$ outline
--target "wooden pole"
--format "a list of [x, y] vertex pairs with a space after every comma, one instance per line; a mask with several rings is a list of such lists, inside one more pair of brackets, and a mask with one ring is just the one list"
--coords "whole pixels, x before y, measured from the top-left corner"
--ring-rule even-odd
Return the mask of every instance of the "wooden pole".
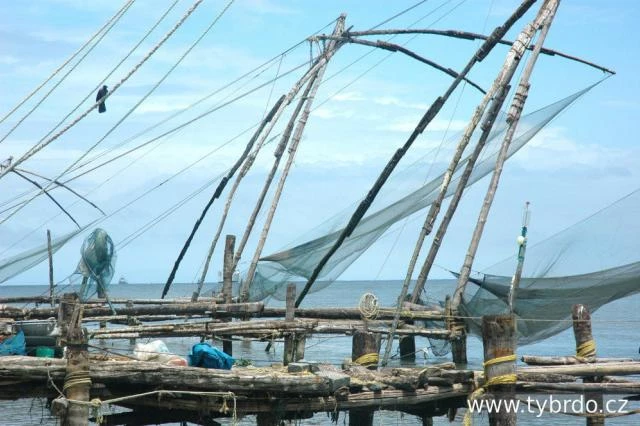
[[538, 41], [524, 69], [507, 117], [508, 126], [496, 161], [496, 165], [478, 219], [466, 256], [459, 275], [457, 286], [452, 299], [452, 312], [457, 313], [461, 302], [463, 293], [470, 275], [475, 256], [499, 182], [503, 166], [506, 160], [509, 147], [516, 130], [527, 96], [529, 87], [529, 80], [550, 26], [558, 6], [558, 0], [547, 0], [540, 9], [533, 23], [526, 26], [520, 34], [517, 41], [512, 47], [508, 55], [513, 61], [518, 62], [537, 29], [542, 28]]
[[[573, 328], [576, 344], [576, 357], [583, 362], [594, 362], [596, 358], [596, 346], [592, 335], [591, 318], [590, 313], [587, 307], [581, 304], [575, 304], [572, 309]], [[584, 394], [585, 406], [585, 412], [592, 414], [601, 414], [603, 407], [603, 394], [590, 392]], [[600, 426], [605, 424], [604, 416], [599, 417], [587, 417], [586, 422], [587, 426]], [[598, 383], [602, 381], [602, 376], [593, 376], [589, 377], [583, 377], [583, 383]]]
[[[208, 271], [212, 256], [225, 223], [234, 196], [240, 183], [253, 163], [257, 151], [246, 158], [244, 154], [241, 157], [244, 162], [234, 183], [227, 197], [224, 210], [216, 233], [212, 240], [197, 288], [192, 295], [192, 301], [194, 302], [198, 300], [199, 295], [202, 290]], [[286, 95], [282, 95], [262, 121], [260, 125], [252, 136], [244, 151], [248, 154], [253, 145], [265, 128], [267, 124], [271, 121], [276, 113], [282, 106]]]
[[[233, 264], [233, 260], [235, 241], [235, 235], [226, 235], [225, 246], [223, 265], [223, 294], [224, 300], [227, 304], [232, 302], [232, 285], [234, 265]], [[223, 351], [227, 354], [231, 356], [233, 351], [232, 344], [232, 336], [227, 336], [223, 342]]]
[[402, 147], [398, 149], [390, 159], [363, 201], [358, 206], [336, 241], [314, 269], [297, 300], [296, 306], [299, 306], [313, 284], [320, 274], [325, 265], [336, 252], [346, 239], [350, 236], [373, 202], [380, 190], [399, 162], [417, 138], [426, 128], [439, 112], [444, 104], [476, 63], [483, 60], [496, 44], [519, 18], [531, 7], [535, 0], [524, 0], [518, 8], [505, 22], [502, 26], [496, 28], [491, 35], [480, 47], [470, 59], [464, 68], [450, 85], [443, 95], [437, 98], [425, 113], [412, 133]]
[[[281, 195], [290, 169], [292, 165], [308, 119], [314, 99], [326, 69], [330, 60], [340, 47], [343, 44], [332, 40], [327, 45], [323, 53], [324, 65], [318, 69], [317, 73], [309, 84], [308, 93], [306, 96], [304, 109], [297, 123], [289, 149], [287, 161], [284, 166], [276, 188], [270, 208], [264, 223], [262, 231], [246, 276], [246, 281], [243, 286], [241, 294], [243, 301], [248, 293], [248, 287], [253, 281], [260, 255], [262, 251]], [[342, 14], [337, 21], [332, 35], [341, 35], [345, 28], [345, 23], [346, 15]], [[236, 255], [236, 264], [239, 259]], [[291, 121], [290, 125], [294, 125]], [[290, 131], [289, 127], [286, 131]]]
[[[306, 339], [305, 335], [294, 332], [285, 334], [284, 345], [283, 364], [288, 365], [289, 363], [298, 361], [304, 358]], [[287, 287], [286, 300], [286, 308], [285, 321], [292, 322], [295, 320], [295, 311], [296, 289], [295, 283], [289, 283]]]
[[53, 270], [52, 244], [51, 239], [51, 233], [49, 229], [47, 229], [47, 247], [48, 251], [49, 269], [49, 289], [50, 303], [53, 308], [54, 305], [54, 287], [55, 289]]
[[63, 388], [68, 404], [68, 410], [62, 421], [62, 426], [76, 426], [87, 425], [90, 411], [89, 406], [72, 402], [73, 401], [89, 401], [90, 397], [89, 392], [91, 385], [91, 381], [89, 373], [89, 357], [86, 337], [81, 326], [82, 313], [83, 307], [79, 302], [79, 298], [75, 293], [66, 298], [65, 303], [73, 310], [70, 317], [65, 316], [71, 310], [66, 308], [62, 311], [64, 315], [63, 320], [67, 325], [66, 330], [67, 363], [65, 380]]
[[[234, 268], [237, 267], [245, 247], [251, 234], [254, 225], [279, 166], [284, 151], [289, 142], [297, 118], [301, 111], [303, 106], [308, 102], [309, 93], [317, 80], [318, 74], [314, 74], [308, 83], [293, 112], [278, 144], [275, 150], [273, 163], [264, 183], [239, 244], [238, 248], [234, 256]], [[248, 290], [252, 277], [248, 273], [240, 291], [240, 300], [245, 302], [248, 298]]]
[[[485, 386], [487, 386], [487, 392], [491, 393], [493, 398], [502, 400], [504, 404], [509, 404], [509, 400], [515, 400], [516, 378], [515, 356], [516, 338], [516, 323], [513, 315], [491, 315], [482, 317], [482, 332], [484, 352], [485, 372]], [[491, 410], [488, 415], [490, 425], [509, 426], [516, 425], [517, 412], [509, 410]]]
[[362, 365], [372, 370], [377, 370], [378, 365], [380, 346], [380, 337], [374, 333], [364, 330], [357, 330], [353, 333], [352, 342], [352, 361], [356, 364]]

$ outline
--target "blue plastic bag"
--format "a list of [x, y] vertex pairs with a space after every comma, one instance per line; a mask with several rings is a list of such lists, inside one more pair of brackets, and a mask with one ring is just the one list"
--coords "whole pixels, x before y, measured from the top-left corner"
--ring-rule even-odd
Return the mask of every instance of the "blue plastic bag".
[[19, 355], [26, 355], [26, 343], [24, 334], [21, 329], [18, 333], [0, 343], [0, 356]]
[[196, 344], [193, 346], [189, 355], [189, 366], [218, 369], [225, 369], [230, 370], [235, 361], [235, 359], [227, 354], [212, 346], [207, 342], [205, 342]]

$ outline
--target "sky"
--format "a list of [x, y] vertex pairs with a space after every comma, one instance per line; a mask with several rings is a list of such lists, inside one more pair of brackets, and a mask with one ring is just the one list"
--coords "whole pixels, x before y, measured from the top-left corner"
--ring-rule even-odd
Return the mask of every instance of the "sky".
[[[151, 94], [136, 106], [223, 10], [228, 1], [204, 0], [186, 21], [107, 101], [107, 113], [92, 112], [20, 167], [51, 178], [60, 176], [95, 144], [80, 164], [93, 159], [82, 171], [148, 141], [142, 149], [70, 181], [68, 185], [91, 200], [109, 215], [98, 224], [110, 234], [119, 249], [115, 280], [124, 275], [129, 282], [164, 282], [191, 228], [220, 179], [242, 151], [254, 127], [280, 95], [287, 93], [321, 46], [304, 40], [315, 32], [330, 33], [335, 18], [346, 12], [346, 26], [358, 30], [373, 28], [417, 1], [351, 1], [237, 0]], [[563, 0], [544, 46], [603, 65], [617, 72], [578, 100], [507, 162], [473, 269], [482, 270], [515, 253], [524, 201], [531, 202], [530, 244], [540, 242], [638, 188], [637, 118], [640, 108], [637, 37], [632, 37], [640, 15], [640, 5], [634, 0], [601, 1]], [[263, 253], [268, 254], [304, 240], [311, 230], [340, 212], [347, 218], [372, 184], [390, 156], [400, 147], [431, 102], [446, 90], [451, 78], [401, 55], [348, 44], [335, 54], [321, 86]], [[19, 157], [61, 123], [68, 123], [92, 106], [97, 88], [110, 71], [105, 83], [112, 88], [135, 67], [187, 11], [193, 2], [136, 0], [93, 49], [81, 48], [126, 2], [101, 0], [45, 0], [37, 2], [1, 2], [0, 9], [0, 146], [0, 160]], [[442, 168], [481, 95], [469, 85], [460, 88], [409, 152], [382, 197], [390, 201], [416, 182], [426, 181]], [[15, 213], [7, 209], [33, 192], [33, 186], [11, 173], [0, 180], [0, 260], [46, 242], [46, 228], [55, 236], [72, 231], [75, 225], [47, 198], [40, 196]], [[519, 2], [507, 0], [429, 0], [379, 27], [457, 29], [486, 34], [504, 21]], [[425, 213], [421, 212], [397, 224], [340, 277], [344, 279], [402, 279]], [[535, 111], [603, 79], [603, 72], [559, 57], [542, 56], [535, 70], [525, 113]], [[446, 269], [459, 270], [488, 183], [485, 178], [468, 191], [445, 239], [433, 278], [447, 277]], [[429, 36], [398, 36], [391, 40], [456, 71], [462, 68], [480, 42]], [[242, 235], [264, 178], [272, 164], [274, 143], [266, 145], [238, 191], [223, 233]], [[175, 281], [195, 282], [226, 201], [224, 194], [212, 207], [181, 266]], [[101, 218], [101, 213], [69, 192], [58, 189], [51, 193], [83, 225]], [[78, 236], [54, 256], [56, 280], [64, 280], [77, 266], [82, 238]], [[489, 87], [508, 50], [500, 46], [469, 74], [482, 87]], [[6, 282], [10, 284], [46, 283], [46, 265], [40, 265]], [[266, 213], [264, 207], [242, 258], [241, 269], [251, 257]], [[5, 116], [77, 51], [81, 53], [12, 114]], [[215, 281], [222, 264], [222, 246], [218, 245], [208, 280]], [[166, 137], [155, 136], [206, 113], [201, 119]], [[531, 10], [507, 35], [510, 40], [535, 14]], [[166, 12], [166, 16], [118, 67], [119, 63]], [[228, 106], [227, 101], [248, 93]]]

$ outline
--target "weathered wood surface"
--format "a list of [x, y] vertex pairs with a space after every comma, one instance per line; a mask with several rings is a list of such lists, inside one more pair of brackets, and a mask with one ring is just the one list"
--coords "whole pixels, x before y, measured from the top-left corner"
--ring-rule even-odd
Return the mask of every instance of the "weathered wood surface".
[[[94, 383], [103, 383], [108, 386], [142, 386], [163, 387], [169, 389], [213, 391], [228, 391], [237, 393], [268, 392], [275, 394], [292, 393], [304, 395], [330, 395], [335, 391], [333, 379], [312, 374], [295, 374], [264, 368], [235, 368], [231, 370], [220, 370], [171, 366], [150, 362], [126, 361], [105, 361], [90, 363], [90, 377]], [[60, 384], [65, 376], [66, 360], [16, 356], [0, 357], [0, 387], [7, 383], [28, 382], [38, 382], [45, 386], [49, 376]]]
[[191, 336], [232, 335], [237, 334], [245, 336], [255, 336], [259, 337], [270, 336], [279, 336], [285, 332], [310, 332], [317, 324], [316, 320], [296, 320], [291, 322], [281, 321], [249, 321], [233, 323], [223, 322], [215, 322], [181, 323], [161, 325], [127, 327], [115, 329], [94, 329], [90, 331], [91, 337], [97, 339], [110, 339], [150, 337], [184, 337]]
[[[296, 308], [296, 317], [303, 318], [334, 319], [354, 319], [358, 320], [362, 318], [362, 314], [358, 308], [306, 308], [308, 309]], [[442, 311], [430, 310], [415, 310], [403, 309], [400, 315], [400, 320], [440, 320], [444, 321], [444, 314]], [[279, 308], [265, 307], [261, 314], [262, 317], [284, 317], [286, 308]], [[376, 317], [378, 319], [393, 319], [395, 311], [392, 309], [380, 309]]]
[[573, 365], [539, 366], [535, 366], [519, 367], [518, 372], [536, 373], [545, 374], [564, 374], [578, 376], [592, 376], [615, 375], [631, 375], [640, 374], [640, 362], [634, 361], [632, 362], [618, 362], [596, 363]]
[[[258, 302], [231, 304], [203, 303], [204, 302], [193, 303], [192, 302], [181, 304], [177, 303], [173, 304], [137, 306], [129, 307], [119, 307], [117, 312], [121, 315], [137, 316], [140, 315], [167, 315], [176, 314], [189, 315], [210, 313], [217, 317], [228, 317], [241, 314], [241, 315], [258, 314], [263, 310], [264, 306], [263, 302]], [[0, 306], [0, 316], [35, 319], [42, 318], [44, 319], [57, 316], [57, 310], [53, 308], [42, 308], [22, 309], [5, 306]], [[105, 316], [111, 314], [111, 309], [107, 306], [87, 306], [84, 310], [85, 317]]]
[[[182, 304], [191, 302], [189, 298], [159, 299], [130, 299], [116, 298], [110, 300], [113, 305], [126, 304], [130, 301], [136, 305], [138, 304], [149, 305]], [[47, 296], [17, 296], [15, 297], [0, 297], [0, 304], [23, 303], [33, 303], [40, 304], [51, 303], [51, 298]], [[222, 297], [200, 297], [197, 302], [204, 303], [223, 303], [224, 301]], [[94, 298], [83, 302], [86, 304], [103, 304], [107, 303], [105, 299]], [[53, 303], [59, 303], [60, 297], [53, 297]]]
[[[520, 359], [527, 364], [532, 366], [553, 365], [569, 365], [584, 364], [584, 360], [580, 360], [574, 356], [534, 356], [524, 355]], [[595, 362], [600, 363], [625, 362], [632, 362], [635, 360], [631, 358], [595, 358]]]
[[[462, 397], [461, 406], [466, 406], [464, 399], [473, 390], [471, 384], [456, 384], [450, 387], [439, 387], [435, 386], [414, 391], [406, 391], [391, 389], [376, 391], [366, 391], [357, 393], [332, 395], [321, 397], [279, 397], [277, 403], [269, 398], [245, 397], [239, 396], [236, 401], [237, 412], [245, 413], [271, 412], [275, 407], [282, 412], [299, 412], [303, 411], [324, 412], [342, 411], [357, 408], [402, 409], [406, 407], [416, 407], [422, 404]], [[179, 409], [193, 410], [200, 411], [204, 403], [212, 411], [220, 409], [222, 405], [218, 398], [208, 398], [200, 396], [191, 399], [183, 398], [171, 401], [172, 406]], [[167, 398], [148, 397], [128, 401], [129, 408], [134, 406], [152, 408], [166, 408], [168, 403]], [[227, 407], [231, 404], [227, 401]]]
[[[511, 361], [504, 360], [499, 362], [494, 362], [498, 359], [514, 355], [516, 344], [515, 317], [511, 315], [488, 315], [482, 317], [482, 335], [484, 354], [484, 366], [487, 383], [494, 379], [501, 378], [516, 374], [515, 358]], [[508, 404], [514, 400], [516, 387], [514, 383], [489, 385], [488, 390], [493, 398]], [[508, 410], [498, 411], [489, 410], [488, 416], [490, 425], [515, 426], [517, 419], [517, 413]]]
[[[100, 329], [93, 329], [90, 333], [92, 338], [101, 339], [108, 339], [152, 337], [175, 337], [213, 335], [237, 335], [262, 337], [267, 336], [280, 336], [285, 333], [344, 334], [349, 335], [366, 328], [371, 332], [379, 334], [387, 332], [390, 321], [369, 321], [365, 322], [360, 320], [340, 321], [322, 321], [310, 319], [303, 320], [297, 319], [293, 321], [279, 320], [258, 320], [233, 323], [226, 323], [211, 321], [205, 321], [186, 323], [182, 321], [177, 323], [156, 325], [144, 325], [131, 327]], [[427, 329], [415, 326], [404, 325], [396, 331], [397, 335], [414, 335], [446, 339], [449, 335], [449, 331], [437, 329]]]
[[619, 394], [625, 394], [640, 393], [640, 382], [626, 383], [607, 382], [587, 383], [555, 383], [533, 382], [524, 382], [518, 381], [517, 384], [518, 391], [554, 393], [596, 393]]

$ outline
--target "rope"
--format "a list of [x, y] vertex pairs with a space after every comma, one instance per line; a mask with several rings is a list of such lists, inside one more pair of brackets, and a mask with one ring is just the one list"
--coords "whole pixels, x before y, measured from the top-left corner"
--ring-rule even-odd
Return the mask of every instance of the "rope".
[[582, 362], [590, 361], [594, 359], [596, 355], [596, 342], [592, 339], [583, 343], [576, 348], [576, 358]]
[[[120, 81], [113, 88], [109, 93], [98, 102], [94, 103], [90, 108], [76, 118], [70, 123], [55, 134], [44, 141], [40, 142], [30, 149], [0, 174], [0, 178], [4, 177], [7, 173], [11, 171], [20, 164], [28, 159], [57, 139], [73, 127], [95, 109], [102, 101], [106, 100], [136, 72], [177, 30], [204, 0], [196, 0], [179, 21], [174, 26]], [[7, 217], [1, 221], [4, 222], [21, 208], [19, 208]]]
[[356, 364], [361, 365], [367, 367], [373, 365], [377, 365], [377, 364], [379, 360], [379, 354], [377, 353], [369, 353], [364, 355], [363, 355], [358, 358], [353, 362]]
[[484, 362], [483, 365], [485, 367], [493, 365], [506, 362], [513, 362], [517, 360], [517, 356], [515, 354], [511, 354], [513, 355], [510, 355], [494, 358]]
[[[68, 167], [57, 177], [60, 178], [89, 154], [89, 152], [102, 142], [130, 115], [134, 112], [136, 108], [146, 100], [164, 81], [207, 34], [231, 6], [235, 0], [230, 0], [205, 30], [191, 45], [169, 69], [142, 98], [99, 140]], [[104, 99], [108, 97], [134, 72], [160, 47], [162, 43], [168, 39], [195, 10], [203, 0], [197, 0], [193, 5], [171, 31], [167, 33], [158, 45], [152, 49], [142, 61], [122, 80], [115, 86], [113, 90], [106, 95]], [[3, 222], [10, 218], [27, 204], [38, 196], [42, 192], [39, 192], [20, 207], [15, 210], [4, 219]], [[89, 111], [92, 111], [98, 103], [97, 101]], [[24, 159], [31, 151], [21, 157]], [[33, 151], [32, 155], [36, 153], [40, 149]], [[52, 186], [49, 184], [46, 189]]]
[[378, 298], [374, 294], [370, 293], [366, 293], [361, 296], [358, 308], [362, 317], [365, 319], [375, 319], [379, 312]]
[[[77, 50], [43, 82], [21, 101], [10, 111], [0, 119], [0, 123], [2, 123], [34, 95], [78, 55], [83, 50], [101, 33], [114, 22], [114, 21], [119, 20], [129, 7], [130, 7], [134, 0], [127, 0], [123, 6], [97, 31]], [[72, 68], [72, 70], [82, 61], [83, 57]], [[39, 102], [41, 103], [51, 92], [50, 92]], [[66, 76], [66, 75], [57, 83], [59, 85]], [[108, 28], [103, 36], [108, 32], [112, 28]], [[91, 48], [92, 50], [98, 43]], [[30, 111], [27, 116], [31, 113]], [[3, 139], [6, 138], [7, 134]]]
[[63, 392], [70, 388], [75, 386], [84, 385], [91, 386], [92, 382], [90, 377], [88, 371], [78, 371], [72, 372], [66, 374], [63, 388]]
[[[487, 389], [491, 386], [500, 385], [515, 384], [517, 380], [517, 375], [513, 372], [508, 374], [498, 375], [487, 380], [482, 386], [477, 389], [469, 396], [468, 400], [472, 401], [477, 399], [484, 395]], [[511, 362], [515, 362], [517, 358], [516, 354], [512, 354], [510, 355], [502, 356], [487, 360], [483, 364], [485, 371], [485, 378], [487, 375], [486, 367], [502, 363]], [[472, 410], [467, 409], [463, 419], [463, 426], [472, 426]]]

